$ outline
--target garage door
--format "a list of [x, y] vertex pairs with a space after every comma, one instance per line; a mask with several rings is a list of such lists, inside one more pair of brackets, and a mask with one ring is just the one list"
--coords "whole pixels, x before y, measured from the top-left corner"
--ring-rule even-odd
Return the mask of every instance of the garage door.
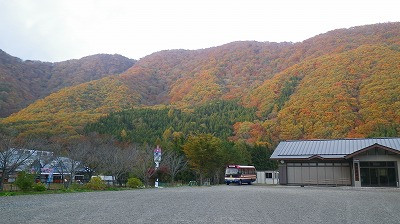
[[287, 172], [288, 184], [301, 185], [351, 185], [350, 167], [350, 163], [287, 163]]

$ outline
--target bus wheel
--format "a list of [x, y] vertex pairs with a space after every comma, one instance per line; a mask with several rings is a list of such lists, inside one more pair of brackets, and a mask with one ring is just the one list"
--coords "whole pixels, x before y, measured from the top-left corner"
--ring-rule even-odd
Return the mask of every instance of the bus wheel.
[[227, 182], [225, 183], [228, 185], [231, 183]]
[[247, 184], [252, 185], [252, 182], [251, 181]]

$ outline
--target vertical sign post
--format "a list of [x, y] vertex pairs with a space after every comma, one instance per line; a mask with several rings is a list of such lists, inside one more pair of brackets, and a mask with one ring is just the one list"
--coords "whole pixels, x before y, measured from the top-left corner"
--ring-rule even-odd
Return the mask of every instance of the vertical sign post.
[[[159, 164], [161, 160], [162, 151], [160, 147], [157, 145], [156, 149], [154, 149], [154, 155], [155, 169], [156, 174], [159, 167]], [[155, 187], [158, 188], [158, 177], [155, 182]]]
[[355, 167], [354, 165], [355, 169], [355, 181], [359, 181], [359, 168], [358, 163], [354, 163]]
[[47, 187], [49, 190], [51, 182], [53, 182], [53, 178], [54, 168], [42, 168], [41, 171], [42, 172], [48, 173], [48, 178], [46, 182]]

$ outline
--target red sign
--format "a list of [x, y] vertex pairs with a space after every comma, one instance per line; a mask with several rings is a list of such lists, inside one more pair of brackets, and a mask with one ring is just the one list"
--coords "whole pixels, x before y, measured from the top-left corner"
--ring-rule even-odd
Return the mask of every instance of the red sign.
[[154, 153], [160, 153], [161, 155], [161, 148], [157, 145], [156, 149], [154, 149]]

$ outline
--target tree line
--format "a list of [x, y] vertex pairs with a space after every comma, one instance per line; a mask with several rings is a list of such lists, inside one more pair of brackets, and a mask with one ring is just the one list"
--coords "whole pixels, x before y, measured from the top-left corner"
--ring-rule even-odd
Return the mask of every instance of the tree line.
[[229, 101], [217, 100], [193, 108], [189, 111], [185, 111], [171, 107], [159, 108], [138, 108], [112, 113], [100, 119], [96, 122], [88, 124], [84, 129], [85, 133], [96, 132], [103, 134], [109, 134], [115, 137], [119, 140], [140, 143], [154, 143], [164, 135], [168, 135], [168, 133], [180, 133], [186, 136], [197, 133], [208, 133], [213, 134], [221, 139], [225, 139], [233, 135], [233, 123], [244, 121], [253, 121], [256, 117], [254, 108], [246, 108], [238, 104], [238, 102], [233, 100]]
[[[272, 151], [262, 146], [251, 146], [243, 142], [234, 143], [218, 138], [211, 134], [192, 134], [186, 137], [182, 135], [163, 135], [162, 139], [157, 142], [164, 150], [159, 170], [154, 169], [153, 152], [155, 145], [145, 143], [141, 144], [117, 140], [114, 136], [95, 133], [89, 133], [88, 135], [73, 139], [69, 139], [62, 136], [57, 136], [47, 139], [20, 139], [3, 133], [0, 137], [0, 169], [2, 174], [0, 190], [4, 189], [3, 184], [6, 178], [17, 171], [19, 167], [24, 167], [27, 172], [33, 172], [32, 166], [21, 166], [31, 160], [35, 152], [46, 151], [53, 152], [39, 158], [40, 167], [50, 163], [56, 168], [61, 176], [61, 181], [67, 189], [73, 182], [75, 176], [84, 169], [87, 180], [94, 175], [109, 175], [114, 177], [114, 182], [120, 186], [124, 185], [129, 177], [137, 177], [147, 186], [152, 185], [155, 178], [159, 178], [161, 182], [169, 182], [173, 183], [177, 181], [186, 182], [197, 180], [201, 183], [207, 179], [216, 184], [223, 182], [225, 166], [229, 164], [253, 164], [260, 170], [271, 169], [276, 169], [277, 164], [268, 160]], [[40, 175], [40, 168], [33, 174]], [[18, 149], [31, 149], [28, 151], [18, 151]], [[15, 154], [19, 157], [15, 159]]]

